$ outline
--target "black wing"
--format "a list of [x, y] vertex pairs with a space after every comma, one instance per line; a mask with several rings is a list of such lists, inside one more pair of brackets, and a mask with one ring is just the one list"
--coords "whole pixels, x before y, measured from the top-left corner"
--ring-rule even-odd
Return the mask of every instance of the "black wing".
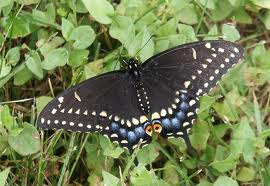
[[138, 143], [149, 143], [151, 140], [150, 136], [145, 134], [143, 126], [145, 122], [147, 122], [146, 118], [138, 106], [135, 87], [132, 79], [129, 74], [122, 71], [116, 71], [110, 73], [104, 74], [87, 80], [71, 88], [64, 91], [51, 101], [43, 110], [40, 114], [38, 120], [38, 127], [45, 129], [63, 129], [71, 131], [90, 132], [100, 132], [105, 136], [110, 138], [114, 142], [119, 143], [122, 147], [126, 147], [131, 151], [136, 147]]
[[144, 83], [149, 96], [151, 106], [152, 120], [153, 123], [160, 122], [162, 126], [161, 135], [166, 138], [180, 136], [187, 140], [188, 140], [187, 134], [196, 118], [199, 105], [198, 97], [207, 93], [213, 88], [226, 72], [238, 62], [243, 56], [243, 48], [231, 42], [220, 40], [214, 41], [206, 41], [196, 42], [179, 46], [156, 55], [147, 60], [142, 66]]

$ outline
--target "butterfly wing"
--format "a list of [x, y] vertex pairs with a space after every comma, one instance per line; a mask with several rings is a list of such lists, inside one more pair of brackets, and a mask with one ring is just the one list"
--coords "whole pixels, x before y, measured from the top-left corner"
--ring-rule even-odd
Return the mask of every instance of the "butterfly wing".
[[215, 40], [211, 41], [203, 41], [186, 44], [167, 50], [152, 57], [143, 64], [143, 68], [144, 74], [149, 74], [152, 76], [164, 78], [162, 82], [168, 84], [174, 89], [186, 91], [192, 97], [200, 96], [207, 93], [210, 89], [214, 87], [224, 74], [240, 60], [243, 56], [243, 48], [231, 42], [220, 40]]
[[136, 91], [133, 85], [133, 80], [128, 73], [121, 71], [110, 72], [87, 80], [73, 87], [62, 92], [47, 105], [40, 114], [38, 120], [38, 127], [45, 129], [63, 129], [71, 131], [90, 132], [99, 132], [108, 137], [114, 142], [119, 143], [122, 147], [126, 147], [131, 151], [136, 147], [138, 143], [150, 143], [151, 139], [148, 135], [145, 134], [143, 127], [145, 120], [140, 124], [140, 117], [144, 115], [139, 108], [137, 102]]
[[151, 105], [152, 123], [160, 123], [162, 127], [161, 135], [166, 138], [181, 136], [189, 143], [187, 134], [197, 116], [197, 112], [199, 105], [199, 101], [198, 97], [207, 93], [213, 88], [226, 72], [238, 62], [243, 56], [243, 48], [231, 42], [220, 40], [215, 41], [205, 41], [192, 43], [179, 46], [156, 55], [147, 60], [142, 66], [143, 70], [143, 77], [147, 92], [149, 92], [149, 97]]

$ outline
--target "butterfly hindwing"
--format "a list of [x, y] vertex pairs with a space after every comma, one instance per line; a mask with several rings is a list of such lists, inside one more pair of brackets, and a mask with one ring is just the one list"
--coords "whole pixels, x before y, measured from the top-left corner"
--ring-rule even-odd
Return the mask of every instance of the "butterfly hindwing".
[[39, 127], [45, 129], [63, 129], [71, 131], [90, 132], [99, 132], [111, 139], [111, 141], [118, 143], [123, 147], [127, 148], [131, 151], [135, 148], [138, 143], [143, 143], [148, 144], [152, 140], [149, 136], [145, 134], [143, 126], [147, 119], [141, 120], [140, 119], [144, 114], [137, 105], [136, 91], [128, 74], [122, 71], [118, 71], [98, 76], [87, 80], [73, 87], [62, 92], [47, 105], [39, 115], [38, 124]]

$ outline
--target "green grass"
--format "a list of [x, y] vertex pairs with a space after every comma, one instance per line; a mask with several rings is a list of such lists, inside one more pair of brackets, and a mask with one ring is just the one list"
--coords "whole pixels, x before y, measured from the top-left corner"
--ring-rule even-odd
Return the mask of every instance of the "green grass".
[[[269, 48], [270, 12], [270, 2], [259, 0], [147, 0], [126, 0], [122, 1], [90, 0], [47, 1], [29, 0], [0, 0], [0, 150], [0, 185], [147, 185], [194, 185], [203, 186], [270, 185], [269, 142], [270, 131], [269, 127], [270, 121], [270, 52]], [[157, 138], [147, 147], [136, 151], [131, 155], [99, 134], [88, 134], [59, 131], [40, 131], [36, 126], [37, 115], [52, 98], [63, 90], [85, 79], [119, 68], [122, 57], [132, 57], [144, 46], [137, 56], [143, 61], [157, 53], [174, 46], [198, 40], [221, 38], [238, 43], [245, 48], [245, 59], [231, 71], [208, 96], [202, 97], [198, 119], [192, 130], [191, 142], [197, 153], [197, 157], [191, 157], [187, 154], [185, 144], [181, 139], [162, 140]]]

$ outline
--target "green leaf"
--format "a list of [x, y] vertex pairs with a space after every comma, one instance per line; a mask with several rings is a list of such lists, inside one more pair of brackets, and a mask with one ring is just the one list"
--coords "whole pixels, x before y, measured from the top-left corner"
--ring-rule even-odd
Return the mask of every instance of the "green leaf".
[[200, 107], [199, 112], [203, 112], [210, 109], [212, 106], [214, 102], [215, 104], [216, 98], [216, 97], [207, 96], [203, 96], [200, 100]]
[[216, 8], [212, 10], [212, 15], [213, 21], [221, 21], [223, 20], [230, 15], [233, 10], [233, 6], [227, 1], [229, 0], [225, 0], [219, 1], [221, 0], [217, 1], [216, 2]]
[[110, 24], [112, 21], [111, 17], [115, 14], [113, 6], [107, 1], [105, 0], [82, 0], [82, 1], [89, 12], [97, 21], [103, 24]]
[[80, 26], [76, 28], [70, 33], [70, 37], [68, 38], [71, 40], [75, 40], [74, 44], [73, 42], [73, 47], [80, 50], [85, 49], [90, 46], [93, 42], [96, 36], [94, 31], [90, 26], [86, 25], [84, 26]]
[[8, 129], [8, 130], [12, 130], [11, 129], [14, 125], [15, 120], [14, 119], [11, 115], [10, 112], [9, 107], [6, 105], [0, 105], [0, 126], [1, 128], [4, 127]]
[[71, 33], [75, 27], [74, 26], [71, 22], [64, 18], [62, 18], [62, 23], [61, 28], [63, 37], [68, 41], [70, 40], [69, 38]]
[[215, 182], [213, 186], [218, 186], [222, 185], [227, 186], [239, 186], [237, 182], [237, 181], [234, 180], [226, 176], [219, 176], [217, 180]]
[[10, 135], [8, 138], [9, 145], [18, 153], [22, 155], [23, 156], [29, 155], [38, 152], [40, 149], [40, 143], [39, 134], [36, 128], [32, 125], [25, 122], [24, 123], [24, 127], [20, 134], [19, 134], [15, 136]]
[[205, 40], [217, 40], [218, 39], [217, 35], [218, 37], [218, 29], [216, 23], [215, 25], [211, 27], [207, 35], [209, 35], [203, 39]]
[[0, 79], [6, 76], [10, 73], [11, 69], [11, 65], [6, 65], [5, 60], [1, 60], [0, 58], [0, 65], [1, 65], [0, 69], [1, 67], [0, 72]]
[[7, 64], [10, 65], [14, 66], [19, 62], [20, 56], [20, 47], [13, 47], [15, 48], [11, 48], [10, 51], [9, 49], [6, 55]]
[[43, 109], [52, 99], [52, 97], [46, 96], [40, 96], [42, 97], [38, 97], [36, 100], [37, 114], [39, 114]]
[[267, 30], [270, 30], [270, 10], [269, 10], [265, 13], [264, 14], [262, 18], [262, 20]]
[[67, 2], [69, 6], [74, 12], [83, 13], [87, 13], [88, 11], [85, 7], [82, 1], [83, 0], [76, 0], [78, 1], [71, 0], [67, 0]]
[[207, 7], [209, 9], [215, 9], [215, 7], [216, 1], [214, 0], [199, 0], [199, 1], [202, 5]]
[[238, 180], [242, 182], [246, 182], [251, 181], [254, 179], [256, 173], [253, 168], [243, 167], [238, 171], [237, 180]]
[[14, 0], [19, 4], [27, 5], [36, 4], [40, 2], [40, 0]]
[[[150, 34], [146, 28], [145, 27], [144, 31], [139, 32], [134, 39], [130, 44], [128, 50], [129, 55], [131, 56], [135, 56], [138, 51], [141, 60], [144, 61], [151, 57], [154, 53], [154, 43], [152, 39], [149, 38], [151, 38]], [[141, 48], [143, 47], [143, 49]]]
[[69, 55], [67, 49], [63, 48], [57, 48], [59, 49], [55, 49], [48, 53], [48, 55], [47, 55], [42, 63], [42, 68], [46, 70], [52, 70], [58, 66], [63, 66], [67, 63]]
[[65, 41], [62, 37], [61, 37], [58, 36], [54, 37], [50, 40], [44, 43], [44, 40], [39, 41], [37, 44], [41, 53], [44, 57], [48, 55], [48, 53], [52, 51], [54, 49], [62, 45]]
[[256, 5], [261, 7], [264, 8], [270, 9], [270, 1], [268, 0], [251, 0], [251, 2], [252, 2]]
[[43, 70], [41, 64], [41, 60], [39, 54], [35, 51], [32, 50], [29, 55], [27, 55], [25, 56], [26, 60], [26, 65], [28, 69], [40, 79], [44, 78], [43, 77]]
[[42, 26], [49, 26], [54, 24], [56, 15], [55, 12], [55, 8], [53, 3], [49, 3], [46, 8], [46, 12], [43, 12], [39, 10], [35, 9], [34, 9], [32, 13], [35, 20], [36, 20], [42, 24], [46, 24]]
[[198, 23], [198, 17], [195, 7], [192, 5], [188, 5], [190, 6], [187, 6], [181, 10], [178, 14], [180, 21], [184, 23], [193, 25], [194, 24]]
[[103, 181], [104, 186], [117, 186], [120, 180], [118, 180], [120, 179], [111, 174], [105, 171], [102, 171]]
[[254, 132], [250, 126], [249, 123], [248, 119], [246, 117], [241, 120], [241, 123], [236, 126], [235, 130], [233, 130], [233, 134], [232, 139], [230, 145], [231, 152], [235, 154], [243, 154], [244, 158], [245, 161], [252, 164], [253, 163], [254, 163], [253, 157], [254, 159], [256, 149], [255, 142], [255, 136]]
[[153, 170], [148, 171], [142, 164], [139, 164], [138, 166], [134, 168], [134, 170], [129, 174], [131, 174], [131, 178], [130, 178], [132, 185], [153, 185], [157, 184], [157, 178]]
[[205, 180], [203, 180], [201, 181], [200, 179], [200, 183], [195, 186], [213, 186], [213, 184]]
[[158, 150], [157, 152], [153, 145], [150, 145], [146, 148], [142, 148], [139, 152], [138, 150], [137, 158], [140, 164], [145, 165], [151, 164], [151, 163], [155, 161], [155, 160], [158, 156], [159, 155]]
[[103, 59], [99, 59], [99, 60], [91, 62], [86, 65], [85, 64], [84, 71], [84, 72], [86, 79], [93, 77], [101, 73], [103, 69], [103, 63], [104, 63]]
[[4, 171], [0, 172], [0, 186], [5, 186], [6, 185], [6, 181], [8, 177], [10, 170], [10, 168], [5, 169]]
[[143, 31], [145, 27], [147, 27], [154, 23], [157, 19], [157, 17], [153, 11], [151, 11], [145, 15], [138, 20], [135, 25], [136, 30], [139, 31]]
[[203, 121], [199, 121], [196, 125], [193, 126], [193, 132], [190, 136], [190, 138], [192, 146], [199, 150], [202, 150], [206, 148], [207, 142], [208, 139], [210, 134], [209, 132], [209, 128], [207, 122]]
[[169, 20], [166, 23], [159, 27], [156, 31], [156, 35], [159, 37], [169, 37], [167, 36], [171, 35], [177, 34], [177, 27], [178, 23], [176, 19], [177, 18], [173, 18]]
[[215, 161], [209, 165], [211, 166], [220, 172], [223, 173], [235, 168], [237, 164], [238, 156], [232, 155], [230, 155], [230, 156], [223, 160], [219, 160]]
[[68, 64], [69, 65], [73, 67], [77, 67], [83, 64], [83, 62], [87, 61], [89, 53], [89, 51], [87, 50], [72, 50], [70, 53]]
[[252, 19], [250, 15], [248, 14], [244, 8], [238, 8], [237, 11], [234, 11], [234, 16], [236, 21], [243, 24], [252, 24]]
[[127, 49], [131, 41], [133, 41], [133, 40], [135, 36], [135, 27], [133, 22], [131, 18], [124, 16], [116, 16], [113, 20], [112, 24], [111, 24], [109, 32], [111, 36], [112, 37], [118, 40], [119, 40]]
[[171, 185], [178, 185], [178, 184], [180, 180], [178, 174], [174, 165], [169, 161], [167, 161], [164, 167], [163, 178], [165, 181]]
[[[33, 19], [30, 15], [24, 14], [19, 14], [16, 18], [14, 14], [10, 14], [6, 17], [2, 18], [2, 20], [1, 21], [4, 28], [5, 33], [9, 32], [9, 38], [11, 38], [15, 39], [20, 37], [24, 37], [37, 30], [38, 28], [37, 24], [36, 26]], [[12, 25], [11, 29], [9, 31], [10, 25]]]
[[12, 0], [0, 0], [0, 8], [5, 7], [11, 4], [12, 2]]
[[230, 25], [224, 24], [222, 28], [222, 32], [224, 36], [224, 39], [229, 41], [233, 42], [239, 39], [240, 39], [240, 35], [238, 31], [235, 27]]
[[31, 80], [31, 79], [33, 76], [32, 72], [29, 70], [27, 69], [29, 68], [25, 68], [23, 69], [14, 76], [14, 85], [19, 86], [23, 85], [24, 84], [30, 80]]

